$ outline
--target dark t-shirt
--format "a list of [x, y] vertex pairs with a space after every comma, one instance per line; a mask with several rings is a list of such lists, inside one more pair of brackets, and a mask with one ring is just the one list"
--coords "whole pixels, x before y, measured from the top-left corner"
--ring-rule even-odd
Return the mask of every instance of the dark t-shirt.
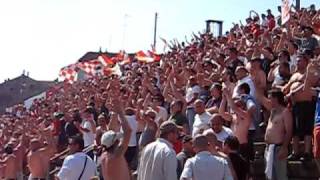
[[174, 115], [169, 118], [169, 119], [177, 125], [179, 126], [183, 126], [183, 125], [188, 123], [188, 121], [186, 117], [186, 116], [181, 113], [178, 113]]
[[316, 38], [312, 37], [308, 38], [308, 39], [306, 38], [298, 39], [299, 48], [304, 49], [309, 49], [313, 51], [313, 49], [314, 51], [317, 46], [318, 48], [318, 40]]
[[241, 60], [237, 59], [233, 60], [227, 67], [230, 71], [231, 70], [232, 73], [235, 74], [235, 71], [238, 66], [244, 66], [243, 62]]
[[238, 180], [246, 180], [246, 178], [249, 172], [249, 165], [242, 156], [238, 153], [231, 153], [230, 152], [229, 157], [231, 161], [236, 174], [238, 178]]
[[183, 150], [176, 156], [177, 158], [178, 163], [177, 170], [178, 177], [180, 180], [180, 177], [184, 168], [185, 162], [186, 164], [187, 159], [191, 158], [193, 155]]
[[79, 131], [73, 123], [67, 122], [65, 125], [65, 130], [67, 137], [71, 137], [76, 135], [80, 133]]

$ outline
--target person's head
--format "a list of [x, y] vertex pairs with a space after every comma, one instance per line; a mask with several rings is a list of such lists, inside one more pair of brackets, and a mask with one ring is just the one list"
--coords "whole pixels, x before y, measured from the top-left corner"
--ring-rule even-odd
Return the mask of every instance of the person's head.
[[83, 119], [88, 120], [93, 120], [93, 112], [92, 114], [93, 108], [90, 106], [89, 106], [84, 110], [82, 115]]
[[207, 137], [204, 135], [198, 135], [194, 137], [193, 144], [194, 149], [196, 153], [203, 151], [208, 151], [209, 147], [208, 148], [209, 143]]
[[279, 13], [280, 11], [280, 14], [282, 10], [281, 6], [278, 6], [277, 8]]
[[210, 132], [205, 132], [205, 134], [204, 134], [206, 137], [208, 141], [209, 145], [209, 149], [213, 151], [215, 151], [217, 146], [219, 147], [219, 145], [218, 140], [216, 136], [213, 132], [209, 131]]
[[272, 89], [274, 90], [270, 90], [268, 93], [268, 97], [269, 97], [271, 101], [272, 107], [278, 107], [279, 105], [281, 106], [285, 106], [286, 104], [285, 105], [284, 95], [282, 91], [278, 89]]
[[73, 154], [77, 152], [82, 152], [82, 151], [84, 148], [84, 141], [82, 137], [80, 136], [73, 136], [75, 137], [70, 137], [68, 141], [68, 145], [69, 151], [72, 155]]
[[256, 57], [254, 59], [253, 57], [250, 61], [250, 66], [251, 64], [250, 68], [250, 72], [253, 71], [260, 70], [261, 68], [261, 59]]
[[164, 102], [164, 98], [162, 96], [158, 95], [153, 98], [152, 99], [153, 104], [156, 106], [162, 106], [163, 102]]
[[289, 51], [285, 50], [281, 50], [278, 55], [278, 60], [279, 58], [280, 63], [283, 62], [290, 62], [290, 55]]
[[165, 122], [161, 124], [159, 130], [160, 128], [160, 138], [166, 139], [168, 141], [173, 144], [177, 142], [178, 137], [179, 133], [178, 129], [175, 123], [169, 121], [165, 121]]
[[272, 11], [269, 9], [268, 8], [267, 13], [268, 15], [272, 15]]
[[7, 144], [6, 146], [5, 144], [4, 151], [5, 153], [9, 155], [9, 154], [13, 154], [13, 144]]
[[300, 71], [305, 71], [307, 67], [309, 62], [308, 63], [308, 59], [305, 54], [301, 53], [299, 55], [298, 53], [297, 60], [297, 70]]
[[193, 152], [193, 148], [192, 137], [189, 135], [185, 135], [182, 139], [182, 145], [184, 150], [188, 152]]
[[157, 115], [157, 113], [153, 110], [150, 109], [148, 110], [145, 112], [144, 112], [143, 116], [144, 120], [148, 122], [149, 121], [150, 121], [154, 122]]
[[238, 138], [235, 136], [228, 136], [225, 140], [223, 144], [223, 152], [227, 154], [229, 154], [231, 152], [237, 152], [239, 150], [240, 144]]
[[248, 73], [245, 67], [243, 66], [238, 66], [236, 69], [235, 73], [237, 80], [240, 80], [247, 76], [247, 72]]
[[109, 122], [108, 118], [105, 118], [107, 117], [103, 114], [100, 114], [98, 117], [98, 125], [104, 127], [106, 127]]
[[314, 32], [312, 27], [308, 26], [304, 27], [302, 29], [303, 36], [306, 38], [310, 38], [313, 34]]
[[237, 58], [238, 54], [238, 50], [236, 48], [232, 47], [233, 48], [229, 48], [229, 54], [230, 58]]
[[265, 20], [266, 19], [266, 15], [265, 14], [261, 14], [262, 19]]
[[205, 112], [205, 104], [203, 100], [199, 99], [197, 99], [194, 103], [194, 108], [196, 113], [200, 115], [201, 114]]
[[120, 140], [123, 136], [123, 134], [119, 132], [116, 132], [112, 130], [110, 130], [106, 132], [102, 135], [101, 140], [101, 144], [107, 152], [112, 153], [118, 145], [120, 141]]
[[170, 107], [170, 111], [173, 115], [174, 114], [181, 112], [183, 107], [183, 102], [180, 100], [175, 100], [171, 102]]
[[224, 120], [221, 115], [217, 114], [214, 114], [210, 120], [210, 124], [212, 129], [215, 133], [220, 133], [222, 131], [223, 127], [223, 120]]
[[41, 149], [41, 144], [39, 140], [35, 138], [31, 140], [29, 146], [31, 151], [37, 151], [40, 147]]
[[222, 95], [222, 85], [219, 83], [215, 83], [211, 86], [210, 91], [210, 93], [212, 97], [216, 98], [220, 98]]
[[189, 86], [191, 87], [197, 84], [197, 82], [196, 77], [192, 76], [191, 76], [188, 81]]
[[250, 85], [249, 87], [248, 83], [243, 83], [239, 85], [238, 93], [241, 95], [244, 94], [248, 94], [246, 95], [250, 94]]

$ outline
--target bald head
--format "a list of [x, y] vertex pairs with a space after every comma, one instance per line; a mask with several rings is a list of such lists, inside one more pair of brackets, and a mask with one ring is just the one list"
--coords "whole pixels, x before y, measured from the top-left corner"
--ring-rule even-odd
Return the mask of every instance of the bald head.
[[214, 114], [211, 119], [210, 122], [211, 127], [215, 133], [220, 133], [222, 130], [223, 124], [223, 120], [222, 116], [218, 114]]
[[204, 135], [198, 135], [194, 138], [193, 143], [194, 147], [196, 151], [197, 152], [204, 151], [208, 150], [208, 145], [209, 143], [207, 137]]

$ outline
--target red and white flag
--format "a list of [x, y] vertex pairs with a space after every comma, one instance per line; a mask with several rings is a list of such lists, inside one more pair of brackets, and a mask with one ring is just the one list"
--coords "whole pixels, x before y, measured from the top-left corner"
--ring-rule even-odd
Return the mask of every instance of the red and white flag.
[[61, 68], [60, 73], [59, 71], [59, 75], [63, 80], [64, 81], [71, 84], [75, 82], [76, 80], [77, 72], [76, 68], [77, 68], [76, 64], [71, 64], [71, 65]]
[[94, 76], [98, 74], [99, 70], [100, 68], [101, 70], [102, 63], [98, 60], [92, 60], [90, 61], [77, 63], [77, 65], [79, 68], [80, 69], [87, 73], [90, 76]]
[[147, 51], [147, 53], [145, 53], [142, 51], [138, 51], [136, 54], [136, 59], [139, 61], [147, 63], [156, 62], [160, 61], [161, 57], [161, 56], [151, 51]]
[[98, 60], [105, 66], [112, 65], [116, 64], [115, 63], [114, 59], [111, 58], [104, 54], [101, 54], [98, 58]]

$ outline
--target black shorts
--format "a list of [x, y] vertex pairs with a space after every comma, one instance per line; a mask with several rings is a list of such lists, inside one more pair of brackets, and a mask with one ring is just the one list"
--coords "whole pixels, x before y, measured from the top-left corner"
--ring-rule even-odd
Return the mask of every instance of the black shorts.
[[302, 137], [305, 136], [311, 136], [313, 133], [314, 120], [315, 110], [315, 106], [316, 106], [315, 102], [311, 101], [301, 101], [303, 102], [298, 102], [294, 104], [292, 108], [293, 126], [293, 135], [296, 136]]

